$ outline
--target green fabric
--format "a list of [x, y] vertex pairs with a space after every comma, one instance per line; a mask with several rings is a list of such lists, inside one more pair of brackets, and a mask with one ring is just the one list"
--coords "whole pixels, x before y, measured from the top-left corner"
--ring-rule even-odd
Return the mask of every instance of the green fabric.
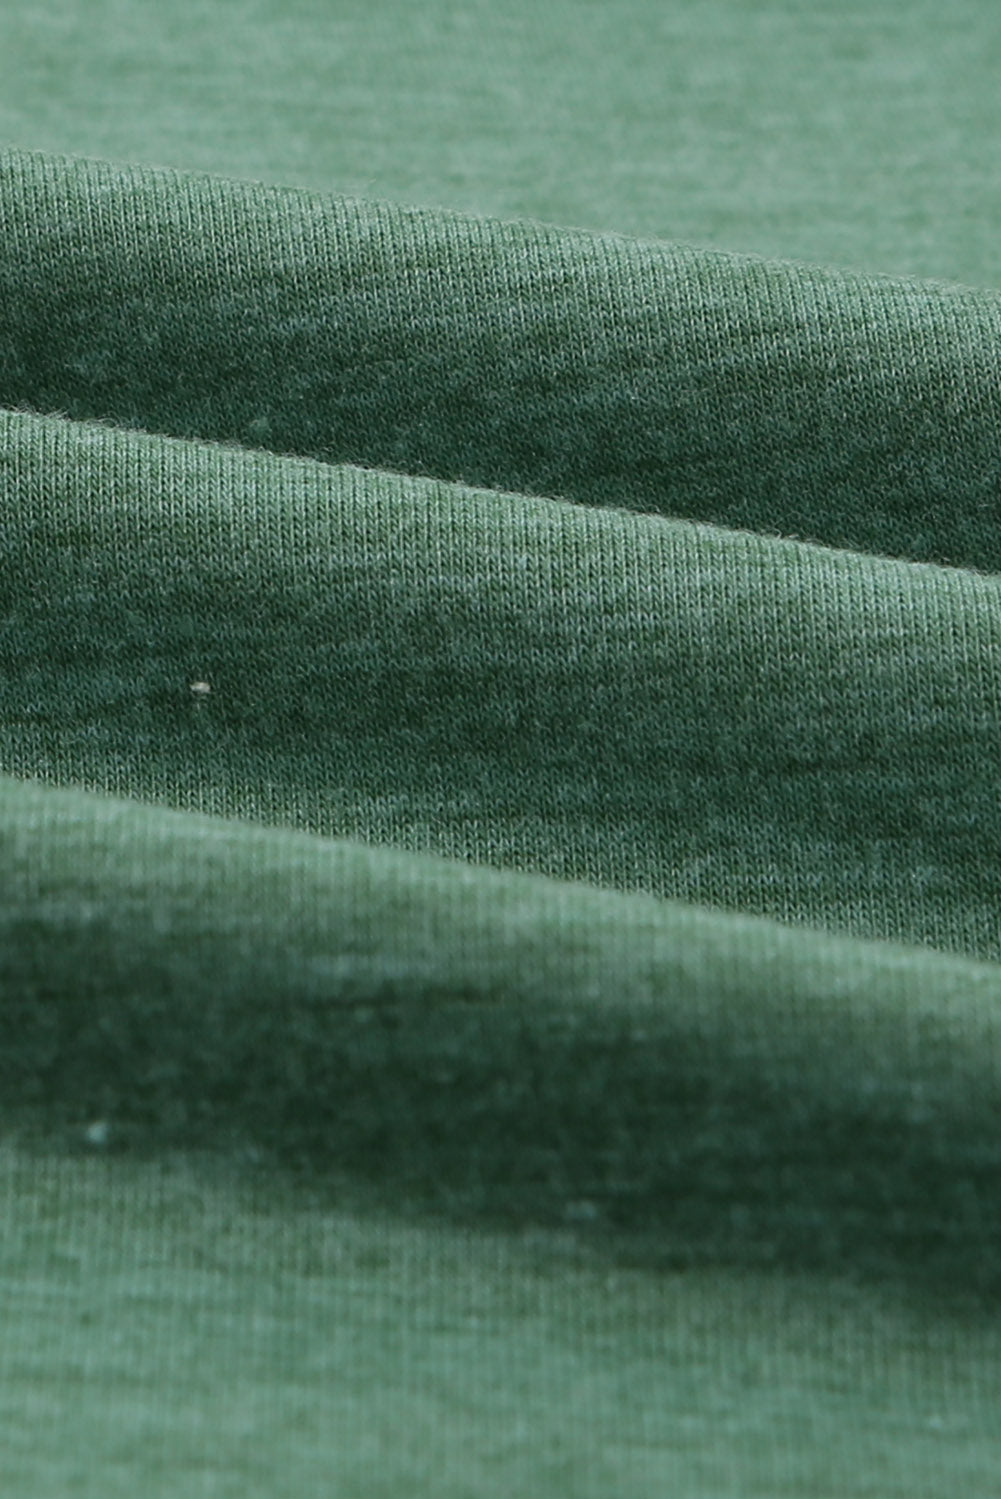
[[1001, 1489], [1001, 776], [1001, 201], [994, 190], [1001, 27], [987, 0], [818, 10], [792, 0], [421, 6], [49, 0], [4, 19], [0, 58], [0, 1351], [0, 1492], [5, 1496], [575, 1496], [995, 1496]]

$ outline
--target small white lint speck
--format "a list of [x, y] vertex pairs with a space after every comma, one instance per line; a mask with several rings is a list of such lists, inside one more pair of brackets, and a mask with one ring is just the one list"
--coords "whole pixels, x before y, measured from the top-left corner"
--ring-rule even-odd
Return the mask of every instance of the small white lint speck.
[[103, 1119], [94, 1121], [85, 1127], [84, 1134], [85, 1141], [93, 1147], [100, 1148], [107, 1145], [110, 1137], [110, 1126], [108, 1121]]
[[208, 695], [211, 691], [211, 687], [209, 683], [204, 681], [195, 681], [190, 684], [190, 690], [193, 695], [200, 696]]

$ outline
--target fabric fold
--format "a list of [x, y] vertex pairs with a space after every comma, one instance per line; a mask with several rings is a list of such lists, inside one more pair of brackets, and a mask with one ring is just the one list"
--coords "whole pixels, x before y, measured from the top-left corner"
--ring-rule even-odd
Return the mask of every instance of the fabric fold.
[[1001, 292], [851, 273], [674, 245], [286, 190], [193, 174], [7, 150], [0, 155], [1, 248], [0, 404], [188, 437], [199, 437], [496, 488], [684, 517], [870, 552], [994, 571], [999, 565], [997, 514], [1001, 493]]
[[996, 1153], [999, 824], [995, 754], [1001, 710], [1001, 599], [994, 558], [996, 295], [358, 202], [170, 173], [8, 153], [3, 162], [5, 322], [0, 340], [0, 591], [3, 1071], [7, 1118], [57, 1140], [91, 1127], [133, 1152], [242, 1143], [378, 1200], [485, 1222], [555, 1223], [585, 1204], [603, 1253], [652, 1265], [734, 1264], [881, 1277], [922, 1293], [998, 1293]]
[[862, 942], [646, 897], [212, 817], [3, 778], [0, 789], [5, 877], [0, 920], [0, 1083], [8, 1116], [82, 1149], [88, 1128], [105, 1127], [103, 1143], [149, 1155], [182, 1148], [255, 1150], [279, 1169], [337, 1186], [374, 1206], [435, 1212], [461, 1224], [556, 1226], [578, 1215], [595, 1252], [612, 1261], [675, 1269], [703, 1264], [852, 1276], [953, 1303], [958, 1294], [994, 1298], [1001, 1287], [994, 1108], [1001, 1047], [1001, 969], [894, 944]]
[[160, 802], [677, 898], [997, 959], [1000, 821], [994, 764], [1001, 709], [1001, 584], [973, 572], [871, 557], [673, 519], [515, 495], [16, 413], [1, 416], [0, 500], [6, 520], [0, 587], [3, 767], [7, 772]]
[[40, 0], [0, 24], [0, 1171], [0, 1499], [272, 1499], [821, 1499], [997, 1499], [1001, 1284], [1001, 306], [996, 5], [819, 7], [785, 0], [496, 6], [474, 0], [409, 5]]

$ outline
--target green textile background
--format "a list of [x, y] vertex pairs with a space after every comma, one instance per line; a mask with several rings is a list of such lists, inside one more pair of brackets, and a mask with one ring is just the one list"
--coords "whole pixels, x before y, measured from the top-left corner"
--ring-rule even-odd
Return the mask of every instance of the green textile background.
[[818, 8], [792, 0], [385, 4], [43, 0], [0, 23], [0, 1495], [575, 1496], [994, 1496], [1001, 1492], [1001, 221], [1001, 14], [983, 0]]

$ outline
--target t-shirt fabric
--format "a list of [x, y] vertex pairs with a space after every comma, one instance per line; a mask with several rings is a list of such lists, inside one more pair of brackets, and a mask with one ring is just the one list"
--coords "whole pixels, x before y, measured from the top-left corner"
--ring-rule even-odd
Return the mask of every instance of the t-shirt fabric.
[[989, 1497], [1001, 1493], [1001, 857], [1001, 202], [995, 189], [1001, 23], [985, 0], [819, 10], [792, 0], [402, 5], [45, 0], [0, 24], [0, 1493], [19, 1499], [203, 1496], [794, 1499]]

